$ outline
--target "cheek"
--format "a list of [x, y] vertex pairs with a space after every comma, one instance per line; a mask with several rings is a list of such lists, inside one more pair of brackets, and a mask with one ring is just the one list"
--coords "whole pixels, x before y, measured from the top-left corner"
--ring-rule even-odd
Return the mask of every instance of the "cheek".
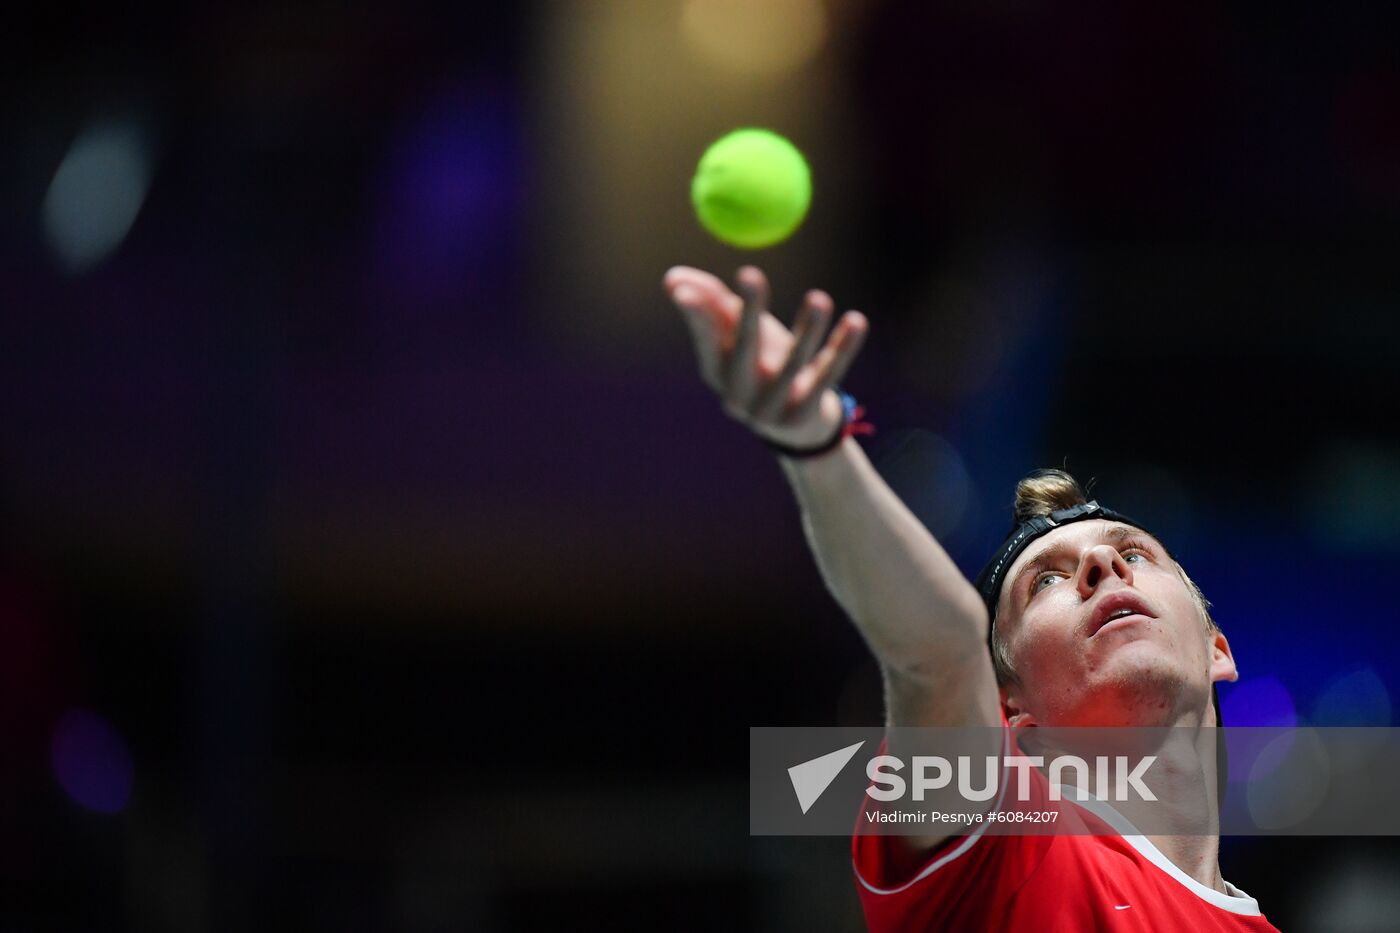
[[1018, 665], [1028, 674], [1039, 677], [1046, 675], [1052, 676], [1067, 669], [1066, 660], [1077, 656], [1072, 617], [1056, 612], [1048, 600], [1037, 607], [1035, 612], [1026, 616], [1023, 620], [1017, 652], [1024, 661]]
[[1196, 641], [1194, 636], [1206, 632], [1206, 624], [1199, 605], [1178, 577], [1173, 574], [1170, 578], [1162, 580], [1158, 588], [1159, 602], [1173, 619], [1179, 620], [1179, 624], [1173, 627], [1173, 634], [1178, 639]]

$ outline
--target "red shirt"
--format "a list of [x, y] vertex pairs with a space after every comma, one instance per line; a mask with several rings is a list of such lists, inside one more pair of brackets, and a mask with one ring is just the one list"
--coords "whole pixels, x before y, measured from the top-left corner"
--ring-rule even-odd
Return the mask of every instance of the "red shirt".
[[[1049, 782], [1039, 770], [1031, 767], [1030, 797], [1028, 801], [998, 800], [998, 806], [1036, 811], [1061, 810], [1060, 820], [1076, 820], [1099, 835], [1001, 835], [983, 832], [988, 823], [941, 843], [914, 871], [900, 872], [895, 848], [900, 839], [861, 831], [867, 820], [860, 818], [853, 841], [853, 858], [860, 896], [871, 933], [926, 931], [1034, 931], [1038, 933], [1097, 931], [1254, 931], [1278, 931], [1260, 913], [1257, 901], [1227, 883], [1228, 894], [1219, 893], [1186, 875], [1146, 838], [1120, 823], [1113, 829], [1114, 815], [1093, 802], [1083, 805], [1049, 799]], [[866, 808], [879, 807], [867, 796]]]

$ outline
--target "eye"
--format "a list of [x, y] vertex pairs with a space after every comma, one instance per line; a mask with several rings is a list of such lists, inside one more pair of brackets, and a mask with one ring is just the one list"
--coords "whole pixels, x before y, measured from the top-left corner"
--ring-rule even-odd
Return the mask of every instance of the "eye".
[[1032, 585], [1032, 593], [1033, 595], [1047, 588], [1047, 584], [1053, 583], [1063, 579], [1068, 579], [1065, 574], [1057, 572], [1045, 572], [1038, 576], [1034, 581]]
[[1150, 552], [1145, 544], [1132, 538], [1123, 543], [1120, 553], [1125, 562], [1130, 563], [1149, 560], [1151, 556]]

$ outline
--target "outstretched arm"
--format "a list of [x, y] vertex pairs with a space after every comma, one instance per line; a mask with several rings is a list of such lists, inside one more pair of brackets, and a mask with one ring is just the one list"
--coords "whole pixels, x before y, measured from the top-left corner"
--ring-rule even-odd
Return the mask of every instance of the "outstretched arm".
[[[891, 726], [999, 725], [996, 683], [986, 645], [987, 615], [978, 594], [933, 537], [879, 476], [858, 444], [848, 438], [829, 453], [810, 459], [781, 458], [782, 468], [798, 500], [806, 534], [828, 588], [859, 629], [880, 664], [885, 681], [889, 722]], [[689, 325], [703, 378], [720, 397], [727, 413], [765, 439], [798, 449], [816, 446], [834, 434], [842, 420], [841, 403], [833, 388], [856, 357], [869, 326], [863, 315], [848, 310], [824, 341], [835, 307], [822, 291], [808, 291], [791, 331], [767, 310], [769, 287], [761, 271], [751, 266], [739, 270], [740, 297], [709, 272], [679, 266], [666, 273], [665, 287]]]

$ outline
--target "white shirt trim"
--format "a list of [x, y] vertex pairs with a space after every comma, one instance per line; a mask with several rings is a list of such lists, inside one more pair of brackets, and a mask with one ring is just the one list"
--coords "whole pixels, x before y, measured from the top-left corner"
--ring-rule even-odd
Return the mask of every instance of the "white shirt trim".
[[[972, 832], [968, 833], [956, 847], [928, 864], [914, 877], [904, 884], [891, 888], [880, 888], [867, 881], [862, 875], [858, 864], [853, 860], [854, 872], [859, 883], [874, 894], [891, 895], [900, 893], [927, 877], [940, 868], [966, 853], [983, 834], [990, 821], [984, 819]], [[989, 810], [988, 814], [1000, 811], [1007, 782], [1004, 765], [1003, 772], [998, 781], [998, 794], [994, 806]], [[1003, 763], [1010, 755], [1010, 730], [1004, 728]]]
[[1072, 785], [1054, 784], [1062, 790], [1064, 799], [1071, 800], [1097, 816], [1119, 833], [1122, 838], [1149, 861], [1204, 901], [1232, 913], [1248, 916], [1262, 916], [1257, 900], [1226, 881], [1222, 880], [1229, 893], [1223, 893], [1203, 884], [1183, 871], [1157, 848], [1155, 844], [1112, 807]]

